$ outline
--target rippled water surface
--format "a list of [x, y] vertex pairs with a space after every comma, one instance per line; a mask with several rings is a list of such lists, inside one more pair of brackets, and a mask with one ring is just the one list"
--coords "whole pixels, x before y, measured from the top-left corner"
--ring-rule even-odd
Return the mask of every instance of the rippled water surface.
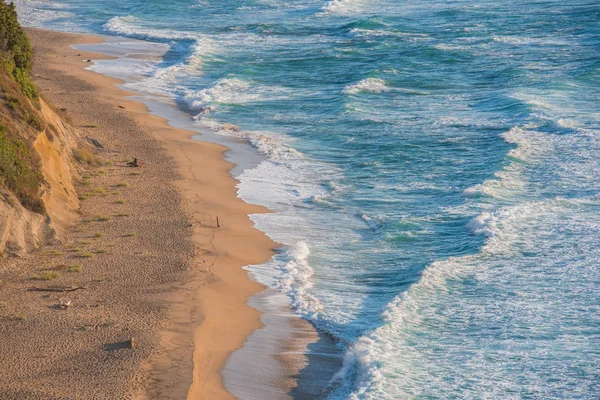
[[[18, 1], [24, 22], [35, 25], [144, 39], [169, 45], [164, 59], [138, 62], [140, 79], [130, 87], [171, 97], [202, 126], [248, 139], [266, 159], [256, 167], [240, 175], [239, 195], [248, 201], [268, 206], [275, 213], [252, 216], [257, 227], [287, 247], [269, 263], [251, 268], [256, 278], [287, 294], [295, 311], [338, 339], [345, 356], [343, 368], [331, 383], [329, 399], [473, 398], [564, 398], [595, 399], [600, 397], [600, 113], [600, 4], [595, 1], [288, 0], [102, 1], [67, 0], [54, 2]], [[225, 123], [239, 125], [240, 131], [226, 129]]]

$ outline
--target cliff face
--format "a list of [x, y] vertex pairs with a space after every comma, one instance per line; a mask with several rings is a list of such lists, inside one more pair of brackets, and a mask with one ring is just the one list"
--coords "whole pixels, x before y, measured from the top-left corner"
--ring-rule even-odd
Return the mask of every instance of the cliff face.
[[77, 170], [72, 163], [71, 149], [75, 148], [77, 135], [70, 126], [63, 122], [59, 116], [42, 100], [41, 105], [42, 118], [46, 125], [46, 129], [42, 131], [34, 143], [34, 147], [41, 161], [41, 170], [44, 181], [42, 197], [52, 227], [60, 239], [65, 230], [76, 223], [78, 219], [79, 200], [73, 184], [74, 178], [78, 178]]
[[5, 186], [0, 188], [0, 251], [17, 255], [28, 252], [54, 240], [59, 240], [67, 228], [77, 222], [79, 203], [73, 182], [77, 177], [77, 171], [72, 162], [71, 149], [75, 147], [77, 135], [44, 101], [40, 99], [39, 119], [42, 124], [43, 129], [37, 131], [35, 136], [28, 135], [25, 139], [34, 151], [33, 157], [37, 158], [39, 162], [36, 167], [41, 177], [37, 191], [43, 205], [43, 210], [25, 206], [11, 190]]
[[76, 143], [76, 134], [59, 115], [60, 111], [52, 109], [39, 95], [29, 76], [33, 53], [27, 36], [18, 24], [15, 6], [0, 0], [0, 256], [6, 253], [19, 254], [30, 251], [52, 240], [59, 239], [64, 231], [77, 220], [78, 199], [72, 182], [76, 171], [71, 162], [71, 150]]

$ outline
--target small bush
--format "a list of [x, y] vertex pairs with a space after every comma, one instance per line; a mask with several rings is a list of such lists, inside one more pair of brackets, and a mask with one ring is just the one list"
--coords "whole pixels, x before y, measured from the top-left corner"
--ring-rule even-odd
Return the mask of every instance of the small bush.
[[80, 148], [73, 150], [73, 156], [78, 162], [82, 164], [86, 164], [90, 166], [98, 166], [102, 164], [98, 157], [90, 150], [81, 146]]
[[68, 272], [78, 272], [76, 273], [82, 272], [82, 266], [79, 264], [73, 264], [68, 267]]
[[121, 182], [115, 185], [117, 187], [129, 187], [129, 184], [126, 182]]
[[96, 252], [96, 254], [104, 254], [108, 252], [108, 250], [104, 249], [98, 249], [94, 252]]
[[125, 200], [121, 199], [119, 200], [117, 200], [116, 203], [119, 204], [125, 204]]
[[100, 232], [96, 232], [94, 235], [95, 238], [100, 238], [104, 237], [104, 233]]
[[103, 215], [99, 215], [95, 217], [94, 220], [100, 222], [104, 222], [111, 221], [112, 219], [112, 217]]
[[45, 280], [47, 281], [56, 279], [60, 277], [60, 273], [56, 271], [43, 271], [38, 275], [34, 276], [33, 279], [38, 280]]
[[135, 237], [136, 235], [136, 233], [128, 233], [124, 235], [122, 236], [124, 237]]

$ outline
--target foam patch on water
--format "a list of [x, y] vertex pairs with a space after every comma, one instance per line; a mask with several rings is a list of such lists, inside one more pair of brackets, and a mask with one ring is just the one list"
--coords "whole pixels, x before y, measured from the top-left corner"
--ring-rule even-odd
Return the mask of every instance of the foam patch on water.
[[356, 28], [352, 28], [349, 32], [350, 36], [361, 38], [383, 38], [387, 37], [404, 39], [408, 42], [429, 40], [429, 36], [427, 34], [412, 32], [404, 32], [392, 29], [376, 29]]
[[134, 36], [139, 38], [152, 39], [191, 39], [196, 40], [200, 38], [197, 32], [191, 32], [181, 31], [170, 29], [158, 29], [153, 27], [139, 18], [134, 16], [129, 15], [127, 16], [121, 16], [113, 17], [103, 25], [103, 29], [108, 32], [126, 36]]
[[[16, 6], [20, 23], [25, 25], [39, 28], [43, 28], [52, 22], [61, 19], [73, 17], [75, 15], [67, 11], [67, 10], [62, 4], [50, 1], [30, 0], [15, 0], [14, 2]], [[68, 24], [68, 28], [75, 28], [75, 27]]]
[[190, 90], [183, 91], [182, 97], [184, 101], [191, 110], [198, 112], [197, 118], [201, 118], [219, 105], [243, 105], [258, 102], [284, 100], [289, 98], [293, 95], [291, 91], [281, 87], [276, 87], [257, 84], [253, 82], [233, 77], [218, 80], [213, 86], [198, 91]]
[[330, 14], [339, 14], [343, 15], [355, 13], [360, 11], [364, 9], [365, 4], [364, 0], [329, 0], [322, 8], [322, 12]]
[[343, 92], [347, 94], [356, 94], [362, 92], [367, 92], [376, 93], [385, 92], [391, 90], [386, 81], [382, 79], [376, 78], [367, 78], [362, 80], [355, 84], [351, 85], [345, 87]]
[[475, 185], [464, 190], [462, 196], [469, 197], [476, 197], [485, 196], [500, 199], [508, 199], [512, 197], [521, 195], [525, 185], [522, 173], [528, 164], [535, 163], [547, 154], [553, 152], [553, 145], [552, 138], [546, 134], [530, 130], [525, 130], [519, 127], [515, 127], [500, 136], [507, 142], [517, 146], [508, 152], [506, 158], [510, 162], [502, 170], [495, 173], [493, 179], [489, 179], [480, 184]]
[[303, 155], [292, 147], [283, 143], [280, 135], [269, 132], [259, 131], [241, 131], [236, 127], [226, 124], [224, 125], [213, 121], [206, 126], [216, 130], [218, 134], [239, 138], [246, 140], [254, 147], [255, 147], [260, 154], [265, 156], [274, 161], [295, 160], [301, 159]]
[[541, 45], [548, 46], [565, 45], [569, 45], [566, 41], [561, 39], [544, 37], [537, 38], [520, 36], [505, 36], [497, 35], [492, 37], [492, 40], [495, 42], [513, 45], [519, 46], [526, 45]]
[[470, 47], [453, 44], [444, 43], [440, 43], [433, 46], [435, 48], [439, 50], [445, 51], [460, 52], [467, 52], [471, 49], [468, 48]]

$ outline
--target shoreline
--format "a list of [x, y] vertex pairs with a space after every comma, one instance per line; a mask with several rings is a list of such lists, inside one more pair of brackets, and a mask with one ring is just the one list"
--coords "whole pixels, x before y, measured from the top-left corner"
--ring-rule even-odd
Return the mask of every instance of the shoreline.
[[[261, 207], [245, 203], [236, 195], [235, 180], [229, 173], [233, 165], [224, 160], [225, 146], [190, 139], [199, 133], [172, 128], [165, 120], [149, 113], [146, 105], [126, 97], [135, 95], [117, 87], [122, 81], [84, 69], [91, 64], [84, 63], [81, 59], [107, 59], [105, 55], [72, 49], [72, 45], [98, 43], [103, 39], [93, 35], [79, 35], [28, 28], [29, 33], [42, 32], [46, 35], [60, 36], [62, 40], [46, 41], [47, 50], [54, 54], [57, 61], [46, 66], [94, 85], [94, 93], [100, 101], [126, 108], [118, 111], [125, 113], [152, 137], [158, 140], [169, 156], [175, 159], [180, 177], [175, 184], [184, 204], [184, 208], [193, 221], [193, 240], [196, 250], [187, 281], [182, 283], [167, 297], [170, 307], [168, 322], [158, 333], [158, 340], [161, 344], [161, 354], [153, 356], [145, 367], [147, 374], [155, 383], [150, 391], [138, 397], [154, 397], [167, 390], [170, 396], [182, 395], [186, 384], [179, 375], [193, 376], [187, 398], [230, 398], [223, 385], [221, 372], [229, 355], [234, 351], [242, 347], [247, 337], [262, 326], [259, 312], [247, 304], [249, 297], [262, 291], [264, 287], [251, 279], [242, 266], [261, 263], [270, 258], [277, 245], [253, 227], [248, 214], [269, 211]], [[172, 360], [189, 358], [190, 331], [195, 343], [193, 350], [193, 372], [172, 368]], [[191, 314], [200, 321], [195, 327], [189, 324]], [[220, 228], [214, 227], [218, 215]]]

